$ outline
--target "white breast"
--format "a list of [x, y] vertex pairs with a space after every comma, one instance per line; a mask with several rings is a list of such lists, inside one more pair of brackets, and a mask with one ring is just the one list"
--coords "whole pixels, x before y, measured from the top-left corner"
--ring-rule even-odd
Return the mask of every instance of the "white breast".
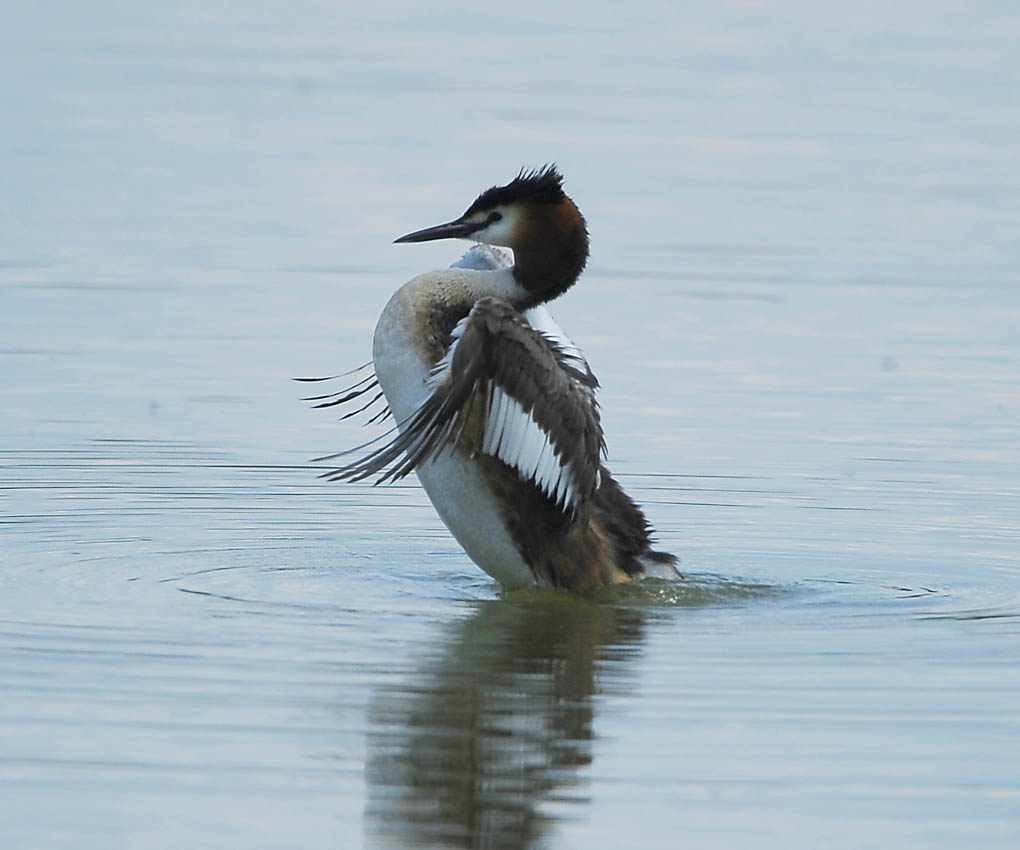
[[502, 519], [501, 508], [475, 463], [459, 454], [447, 452], [418, 468], [417, 475], [440, 517], [471, 559], [487, 573], [503, 585], [510, 588], [534, 585], [536, 578], [521, 556]]
[[[472, 560], [504, 586], [519, 587], [536, 584], [534, 575], [522, 558], [502, 519], [502, 508], [476, 464], [458, 453], [444, 452], [434, 460], [421, 465], [415, 472], [442, 520]], [[409, 418], [425, 399], [429, 391], [428, 380], [433, 364], [428, 362], [423, 335], [430, 296], [434, 297], [436, 281], [432, 275], [424, 275], [411, 281], [395, 293], [381, 315], [375, 331], [373, 357], [376, 375], [398, 426]], [[444, 271], [443, 275], [444, 283], [450, 280]]]

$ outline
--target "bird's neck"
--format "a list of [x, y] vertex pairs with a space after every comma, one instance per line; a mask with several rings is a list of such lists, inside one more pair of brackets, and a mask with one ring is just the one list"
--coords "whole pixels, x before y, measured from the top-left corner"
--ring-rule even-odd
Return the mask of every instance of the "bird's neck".
[[513, 246], [515, 262], [512, 274], [526, 293], [526, 302], [518, 307], [526, 309], [551, 300], [562, 294], [576, 282], [584, 268], [588, 257], [588, 238], [584, 219], [571, 203], [563, 214], [548, 216], [525, 230]]

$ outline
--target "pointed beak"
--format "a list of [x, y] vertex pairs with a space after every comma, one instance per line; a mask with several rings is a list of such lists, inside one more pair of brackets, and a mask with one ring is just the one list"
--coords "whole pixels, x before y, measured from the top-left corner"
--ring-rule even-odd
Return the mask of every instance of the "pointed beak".
[[483, 222], [467, 222], [459, 219], [453, 221], [424, 229], [407, 234], [396, 239], [394, 243], [415, 243], [450, 238], [467, 238], [482, 227]]

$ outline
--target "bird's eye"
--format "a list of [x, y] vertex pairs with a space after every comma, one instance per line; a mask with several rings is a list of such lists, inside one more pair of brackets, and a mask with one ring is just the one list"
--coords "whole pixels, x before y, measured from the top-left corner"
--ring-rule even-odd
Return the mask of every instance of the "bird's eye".
[[496, 211], [493, 211], [488, 215], [487, 220], [487, 224], [494, 223], [500, 221], [503, 217], [501, 213]]

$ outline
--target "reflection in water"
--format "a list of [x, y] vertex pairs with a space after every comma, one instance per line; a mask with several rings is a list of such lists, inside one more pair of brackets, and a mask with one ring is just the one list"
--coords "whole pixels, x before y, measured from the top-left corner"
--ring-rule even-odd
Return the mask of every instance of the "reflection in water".
[[599, 674], [613, 667], [616, 675], [636, 658], [650, 610], [608, 605], [552, 592], [482, 603], [472, 617], [453, 626], [445, 636], [439, 656], [430, 658], [412, 680], [378, 690], [370, 714], [367, 771], [369, 790], [366, 823], [370, 844], [389, 846], [429, 846], [513, 848], [534, 846], [550, 826], [551, 818], [541, 810], [544, 802], [582, 799], [580, 769], [591, 762], [594, 704]]

